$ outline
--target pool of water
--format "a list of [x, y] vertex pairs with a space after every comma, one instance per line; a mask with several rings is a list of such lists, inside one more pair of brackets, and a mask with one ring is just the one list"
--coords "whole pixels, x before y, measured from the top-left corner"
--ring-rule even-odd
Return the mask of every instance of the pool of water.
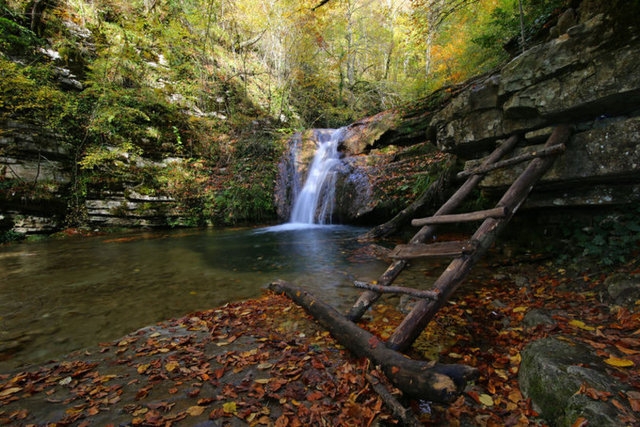
[[[307, 288], [340, 310], [349, 308], [360, 292], [352, 286], [353, 280], [374, 280], [387, 268], [387, 262], [372, 256], [367, 244], [356, 240], [364, 229], [342, 226], [301, 227], [286, 225], [274, 228], [221, 230], [181, 230], [142, 232], [13, 244], [0, 247], [0, 372], [6, 372], [22, 366], [57, 359], [69, 352], [116, 339], [142, 327], [200, 310], [215, 308], [228, 302], [259, 296], [267, 284], [276, 279], [288, 280]], [[418, 269], [403, 275], [404, 280], [424, 280], [425, 271]]]

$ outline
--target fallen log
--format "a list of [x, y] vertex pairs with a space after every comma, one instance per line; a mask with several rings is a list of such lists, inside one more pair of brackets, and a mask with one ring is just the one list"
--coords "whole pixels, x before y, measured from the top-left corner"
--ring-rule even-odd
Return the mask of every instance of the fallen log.
[[425, 400], [445, 403], [453, 401], [464, 389], [468, 381], [478, 378], [478, 370], [467, 365], [447, 364], [439, 364], [435, 362], [418, 361], [407, 358], [402, 354], [388, 348], [383, 341], [346, 318], [332, 307], [318, 299], [308, 292], [283, 281], [277, 281], [269, 284], [269, 289], [277, 293], [283, 293], [303, 308], [325, 327], [338, 342], [358, 357], [366, 357], [379, 366], [390, 382], [407, 396], [417, 397]]
[[393, 415], [400, 419], [402, 421], [402, 425], [406, 427], [418, 427], [422, 425], [410, 409], [404, 407], [400, 403], [387, 389], [383, 383], [381, 383], [379, 379], [370, 374], [366, 374], [365, 377], [374, 390], [381, 398], [387, 407], [392, 411]]

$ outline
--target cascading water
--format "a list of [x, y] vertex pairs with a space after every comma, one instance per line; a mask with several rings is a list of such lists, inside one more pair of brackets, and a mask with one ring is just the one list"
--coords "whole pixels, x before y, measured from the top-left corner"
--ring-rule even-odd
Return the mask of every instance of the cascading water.
[[320, 129], [315, 131], [318, 147], [308, 171], [307, 177], [303, 187], [295, 197], [290, 222], [294, 224], [325, 224], [330, 223], [335, 197], [336, 167], [340, 164], [338, 146], [343, 137], [344, 129]]

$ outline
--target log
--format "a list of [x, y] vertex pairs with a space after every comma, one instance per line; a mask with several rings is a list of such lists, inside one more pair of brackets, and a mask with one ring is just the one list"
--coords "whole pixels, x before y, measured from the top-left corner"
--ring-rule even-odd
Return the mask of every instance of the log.
[[472, 169], [459, 172], [456, 177], [459, 179], [476, 174], [483, 174], [497, 169], [504, 168], [536, 158], [549, 156], [559, 154], [566, 150], [566, 146], [563, 144], [556, 144], [558, 145], [551, 146], [535, 151], [527, 153], [487, 165], [482, 165]]
[[455, 400], [464, 389], [468, 382], [478, 378], [479, 373], [477, 369], [466, 365], [450, 364], [441, 364], [434, 362], [412, 360], [397, 352], [390, 349], [377, 337], [350, 321], [332, 307], [316, 298], [309, 292], [283, 281], [277, 281], [269, 284], [269, 289], [277, 293], [283, 293], [303, 308], [325, 327], [338, 342], [358, 357], [366, 357], [379, 367], [393, 385], [402, 391], [404, 395], [436, 402], [449, 403]]
[[366, 374], [365, 377], [374, 390], [381, 398], [387, 407], [392, 411], [393, 415], [401, 420], [404, 427], [418, 427], [423, 425], [415, 416], [411, 410], [402, 406], [398, 400], [391, 394], [380, 380], [370, 374]]
[[436, 216], [425, 218], [415, 219], [410, 223], [414, 226], [420, 226], [438, 224], [456, 223], [463, 222], [467, 222], [483, 220], [490, 217], [495, 218], [506, 217], [507, 211], [506, 207], [500, 207], [491, 209], [472, 212], [468, 213]]
[[[435, 216], [448, 214], [454, 211], [476, 187], [483, 177], [479, 175], [473, 175], [467, 179], [463, 185], [455, 192], [453, 196], [436, 211]], [[347, 316], [351, 321], [358, 321], [371, 305], [379, 298], [381, 294], [373, 291], [364, 291], [348, 312]], [[398, 259], [391, 263], [387, 269], [377, 280], [378, 284], [382, 286], [387, 286], [391, 284], [404, 268], [408, 262], [403, 259]], [[506, 153], [512, 150], [519, 140], [518, 135], [514, 135], [496, 148], [483, 164], [489, 164], [498, 160]], [[437, 225], [428, 225], [421, 228], [413, 237], [409, 243], [424, 243], [433, 237], [437, 230]]]
[[[504, 218], [488, 218], [480, 226], [470, 239], [477, 243], [477, 249], [471, 255], [454, 259], [433, 285], [433, 289], [441, 292], [441, 298], [434, 300], [419, 300], [414, 307], [392, 334], [387, 343], [390, 348], [400, 351], [407, 349], [415, 340], [440, 308], [444, 305], [466, 277], [469, 272], [477, 262], [488, 250], [498, 235], [525, 200], [535, 184], [553, 164], [556, 158], [550, 157], [535, 158], [520, 176], [516, 179], [497, 204], [498, 207], [503, 206], [508, 207], [508, 215]], [[572, 131], [569, 126], [562, 125], [557, 127], [549, 138], [545, 146], [550, 146], [567, 142]]]
[[403, 287], [399, 286], [382, 286], [359, 281], [355, 281], [353, 286], [360, 288], [375, 291], [381, 293], [395, 293], [406, 294], [412, 296], [416, 298], [437, 299], [440, 293], [433, 291], [423, 290], [419, 290], [412, 288]]

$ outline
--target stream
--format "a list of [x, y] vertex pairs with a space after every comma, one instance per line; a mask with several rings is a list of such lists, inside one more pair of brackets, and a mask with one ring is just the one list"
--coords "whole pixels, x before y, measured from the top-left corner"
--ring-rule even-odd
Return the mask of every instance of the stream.
[[[60, 358], [70, 352], [114, 340], [140, 328], [196, 311], [218, 307], [228, 302], [259, 296], [270, 282], [276, 279], [289, 280], [312, 291], [343, 312], [355, 301], [359, 292], [352, 284], [354, 280], [374, 280], [387, 268], [387, 262], [372, 256], [369, 245], [356, 241], [364, 229], [344, 226], [288, 226], [261, 229], [205, 230], [177, 230], [123, 233], [81, 238], [53, 239], [0, 246], [0, 373]], [[426, 270], [418, 268], [403, 276], [405, 280], [424, 281]]]

